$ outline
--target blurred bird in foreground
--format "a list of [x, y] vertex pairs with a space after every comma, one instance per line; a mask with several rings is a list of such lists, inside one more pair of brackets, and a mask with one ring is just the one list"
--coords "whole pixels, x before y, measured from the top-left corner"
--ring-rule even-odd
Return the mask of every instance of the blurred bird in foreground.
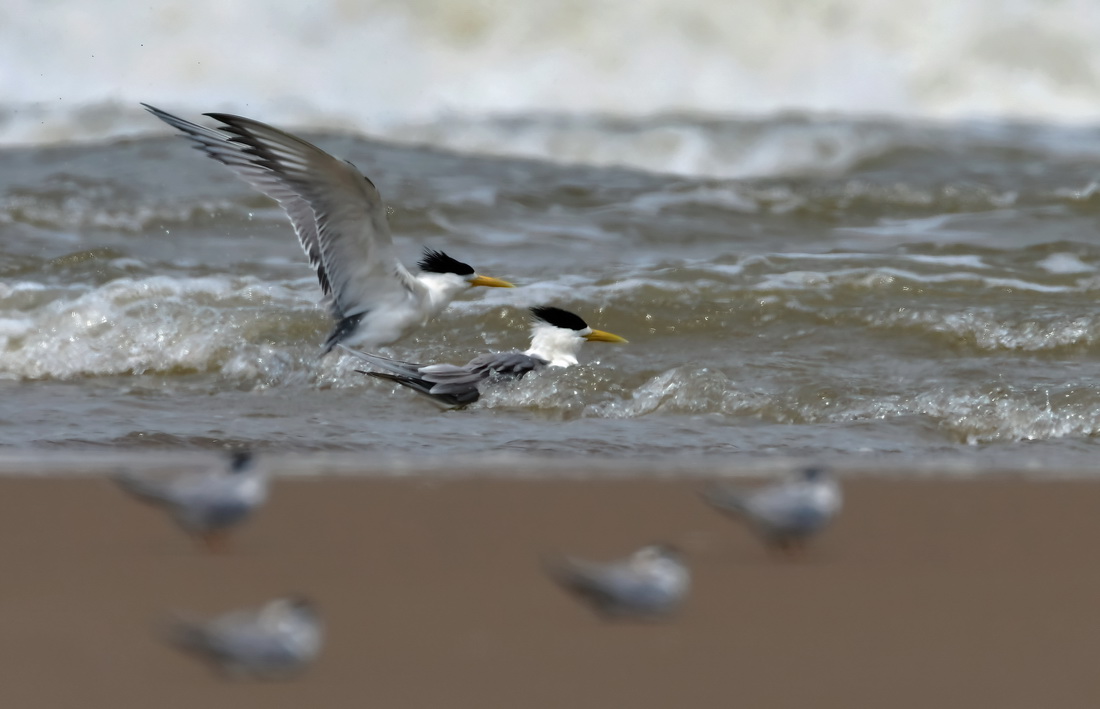
[[825, 528], [842, 507], [842, 492], [835, 478], [821, 467], [811, 467], [803, 470], [793, 479], [780, 484], [750, 489], [746, 489], [725, 485], [715, 485], [701, 493], [704, 500], [722, 512], [744, 520], [768, 545], [789, 553], [802, 550], [810, 538]]
[[627, 558], [604, 563], [587, 561], [566, 557], [546, 563], [547, 571], [554, 580], [590, 603], [601, 616], [608, 618], [634, 617], [647, 618], [666, 616], [677, 610], [690, 589], [690, 572], [679, 550], [668, 544], [652, 544], [637, 550]]
[[210, 552], [224, 552], [229, 531], [249, 517], [256, 508], [265, 502], [268, 494], [269, 476], [266, 470], [259, 465], [254, 454], [248, 451], [239, 451], [231, 455], [226, 464], [201, 473], [181, 474], [165, 479], [142, 476], [125, 470], [114, 477], [122, 489], [145, 502], [164, 507], [184, 530], [201, 540]]
[[343, 345], [337, 345], [348, 353], [386, 372], [355, 370], [373, 377], [393, 381], [413, 390], [445, 408], [460, 408], [476, 402], [480, 397], [482, 386], [491, 381], [520, 379], [528, 373], [550, 367], [568, 367], [578, 364], [577, 355], [584, 342], [626, 343], [626, 339], [614, 334], [591, 328], [582, 318], [573, 313], [554, 307], [535, 307], [530, 309], [534, 318], [530, 348], [524, 352], [518, 351], [481, 354], [464, 365], [446, 364], [419, 364], [395, 360], [368, 353], [359, 352]]
[[180, 616], [173, 619], [166, 630], [166, 640], [179, 649], [194, 655], [230, 677], [249, 676], [262, 679], [286, 679], [304, 669], [319, 653], [323, 638], [323, 627], [316, 607], [309, 599], [293, 596], [273, 600], [258, 608], [233, 611], [209, 620], [198, 620]]

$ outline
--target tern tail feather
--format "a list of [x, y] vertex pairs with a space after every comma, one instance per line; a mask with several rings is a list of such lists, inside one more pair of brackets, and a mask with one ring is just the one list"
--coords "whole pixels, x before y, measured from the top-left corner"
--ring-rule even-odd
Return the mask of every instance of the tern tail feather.
[[114, 480], [119, 487], [133, 496], [145, 502], [156, 504], [162, 504], [171, 501], [165, 485], [162, 482], [143, 478], [127, 471], [123, 471], [114, 476]]
[[743, 493], [728, 489], [714, 487], [699, 492], [700, 497], [706, 502], [719, 510], [727, 513], [742, 514], [746, 512], [746, 498]]
[[202, 622], [178, 613], [165, 621], [161, 630], [161, 634], [165, 642], [183, 651], [204, 655], [210, 652], [212, 648], [208, 632], [203, 627]]

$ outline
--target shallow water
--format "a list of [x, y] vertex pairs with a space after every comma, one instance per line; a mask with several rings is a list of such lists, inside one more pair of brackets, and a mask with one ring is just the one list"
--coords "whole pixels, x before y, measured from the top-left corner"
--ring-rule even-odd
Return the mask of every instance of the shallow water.
[[[484, 350], [526, 347], [529, 305], [551, 304], [575, 311], [596, 327], [626, 336], [630, 345], [588, 344], [580, 367], [545, 372], [491, 391], [467, 411], [443, 412], [412, 394], [359, 375], [349, 358], [316, 356], [331, 323], [319, 305], [316, 282], [280, 209], [169, 134], [104, 144], [0, 149], [0, 445], [37, 449], [217, 447], [233, 441], [286, 451], [344, 450], [392, 456], [509, 453], [637, 459], [680, 455], [924, 459], [930, 456], [1073, 467], [1095, 459], [1100, 394], [1096, 393], [1100, 246], [1095, 155], [1100, 154], [1100, 131], [1038, 125], [971, 123], [941, 124], [780, 117], [748, 121], [682, 121], [717, 156], [727, 135], [751, 135], [765, 143], [793, 134], [845, 136], [765, 176], [734, 179], [699, 170], [694, 176], [446, 152], [370, 141], [347, 135], [312, 135], [321, 146], [356, 163], [382, 190], [403, 260], [414, 262], [421, 247], [443, 248], [483, 272], [520, 283], [518, 289], [475, 289], [429, 327], [392, 347], [393, 355], [417, 361], [463, 361]], [[753, 171], [729, 157], [726, 174]]]

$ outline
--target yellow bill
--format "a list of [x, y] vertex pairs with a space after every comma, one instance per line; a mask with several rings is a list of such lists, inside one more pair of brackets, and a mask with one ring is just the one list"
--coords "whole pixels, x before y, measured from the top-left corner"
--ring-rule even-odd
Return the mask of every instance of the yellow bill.
[[604, 331], [594, 329], [584, 338], [588, 341], [615, 343], [627, 343], [628, 340], [620, 336]]
[[478, 275], [470, 281], [471, 286], [499, 287], [508, 288], [516, 287], [513, 284], [503, 280], [487, 276]]

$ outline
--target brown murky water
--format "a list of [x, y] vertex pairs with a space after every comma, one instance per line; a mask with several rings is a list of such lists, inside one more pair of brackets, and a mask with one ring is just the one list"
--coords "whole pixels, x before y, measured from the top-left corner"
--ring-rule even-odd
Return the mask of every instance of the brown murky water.
[[0, 149], [0, 445], [24, 449], [219, 447], [230, 441], [287, 451], [329, 450], [436, 456], [506, 453], [636, 459], [669, 456], [783, 456], [914, 461], [930, 456], [1058, 466], [1086, 465], [1096, 458], [1100, 413], [1097, 296], [1100, 292], [1097, 174], [1100, 132], [1038, 126], [942, 125], [780, 118], [749, 123], [711, 121], [694, 127], [718, 157], [726, 142], [798, 134], [818, 136], [817, 155], [765, 179], [698, 178], [447, 153], [335, 136], [314, 136], [323, 147], [352, 160], [377, 183], [390, 204], [399, 252], [411, 264], [422, 247], [440, 248], [521, 288], [474, 290], [434, 324], [391, 348], [395, 356], [422, 362], [463, 361], [482, 351], [526, 346], [529, 305], [553, 304], [579, 313], [595, 326], [628, 337], [630, 345], [589, 344], [577, 368], [550, 371], [495, 389], [466, 411], [442, 412], [412, 394], [358, 375], [349, 358], [316, 356], [329, 326], [313, 276], [281, 211], [220, 167], [167, 136], [111, 144]]

